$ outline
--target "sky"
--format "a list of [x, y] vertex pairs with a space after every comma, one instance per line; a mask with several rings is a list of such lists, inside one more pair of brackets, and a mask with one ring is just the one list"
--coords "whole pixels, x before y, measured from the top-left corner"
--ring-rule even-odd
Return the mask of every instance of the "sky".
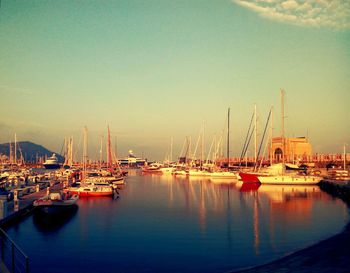
[[270, 107], [274, 108], [274, 136], [280, 135], [281, 113], [280, 89], [285, 89], [285, 135], [289, 137], [307, 136], [312, 144], [314, 153], [341, 153], [345, 143], [350, 145], [350, 1], [303, 0], [163, 0], [67, 1], [24, 1], [2, 0], [0, 7], [0, 143], [13, 141], [15, 132], [19, 141], [32, 141], [57, 152], [61, 152], [64, 139], [73, 135], [77, 150], [81, 149], [84, 125], [88, 128], [89, 157], [98, 158], [100, 141], [106, 142], [107, 126], [110, 125], [112, 141], [118, 156], [123, 157], [132, 149], [136, 155], [155, 160], [162, 160], [169, 154], [171, 139], [173, 139], [173, 157], [178, 156], [187, 136], [195, 143], [204, 126], [206, 152], [214, 137], [218, 138], [226, 127], [227, 110], [230, 106], [230, 154], [240, 155], [255, 103], [258, 115], [258, 137], [261, 137]]

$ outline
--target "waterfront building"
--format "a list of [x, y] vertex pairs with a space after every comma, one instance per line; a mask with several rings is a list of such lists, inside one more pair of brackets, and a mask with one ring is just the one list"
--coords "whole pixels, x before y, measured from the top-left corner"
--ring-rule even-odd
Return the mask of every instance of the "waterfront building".
[[[312, 146], [306, 137], [284, 138], [284, 146], [282, 137], [273, 137], [272, 140], [272, 144], [270, 148], [270, 154], [275, 162], [281, 162], [283, 154], [285, 155], [285, 159], [287, 162], [308, 161], [311, 159], [312, 153]], [[283, 151], [283, 146], [285, 147], [285, 151]]]

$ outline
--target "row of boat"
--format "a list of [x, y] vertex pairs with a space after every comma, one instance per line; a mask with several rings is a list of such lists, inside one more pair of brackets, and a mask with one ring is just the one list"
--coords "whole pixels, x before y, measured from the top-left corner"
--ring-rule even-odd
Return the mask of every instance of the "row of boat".
[[118, 196], [118, 186], [125, 184], [124, 179], [125, 174], [121, 173], [115, 173], [104, 170], [96, 170], [92, 171], [84, 172], [82, 179], [78, 181], [75, 181], [76, 176], [80, 177], [81, 173], [72, 172], [72, 176], [71, 177], [74, 182], [69, 186], [66, 184], [62, 190], [52, 192], [33, 202], [34, 207], [37, 207], [48, 213], [56, 213], [60, 211], [68, 209], [76, 205], [77, 202], [80, 197], [95, 197]]
[[158, 163], [143, 167], [142, 170], [145, 173], [155, 173], [191, 176], [226, 179], [230, 182], [241, 180], [245, 183], [260, 183], [265, 184], [288, 185], [314, 185], [319, 183], [323, 178], [317, 173], [315, 174], [307, 173], [305, 169], [298, 168], [298, 166], [290, 164], [285, 164], [281, 163], [272, 165], [268, 167], [260, 169], [259, 171], [248, 171], [244, 170], [232, 171], [224, 170], [217, 168], [209, 167], [197, 168], [193, 168], [182, 166], [164, 166]]

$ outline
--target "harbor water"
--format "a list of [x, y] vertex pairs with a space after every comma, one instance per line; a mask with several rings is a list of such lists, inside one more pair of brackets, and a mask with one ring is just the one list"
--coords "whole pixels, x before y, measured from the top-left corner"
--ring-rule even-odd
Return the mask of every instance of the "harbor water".
[[348, 208], [341, 200], [333, 198], [320, 190], [318, 186], [260, 186], [238, 182], [228, 184], [224, 181], [198, 178], [185, 178], [162, 175], [143, 175], [135, 170], [126, 179], [126, 184], [120, 189], [118, 198], [81, 198], [78, 202], [78, 207], [60, 214], [48, 216], [37, 211], [7, 228], [7, 232], [30, 258], [30, 273], [55, 272], [86, 272], [225, 272], [239, 268], [263, 264], [313, 244], [340, 232], [348, 221], [349, 217]]

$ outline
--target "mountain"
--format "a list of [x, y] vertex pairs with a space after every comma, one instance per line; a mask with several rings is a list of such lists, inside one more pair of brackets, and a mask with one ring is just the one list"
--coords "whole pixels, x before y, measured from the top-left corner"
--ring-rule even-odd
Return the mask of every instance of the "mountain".
[[[40, 145], [27, 141], [20, 141], [22, 142], [17, 142], [17, 158], [20, 158], [21, 153], [21, 151], [24, 158], [25, 162], [36, 162], [36, 159], [40, 157], [48, 157], [52, 156], [53, 152]], [[5, 154], [3, 155], [9, 156], [9, 143], [3, 143], [5, 144], [0, 144], [0, 154]], [[64, 162], [64, 157], [56, 153], [57, 159], [58, 157], [59, 162]], [[12, 150], [14, 153], [14, 143], [12, 143]]]

